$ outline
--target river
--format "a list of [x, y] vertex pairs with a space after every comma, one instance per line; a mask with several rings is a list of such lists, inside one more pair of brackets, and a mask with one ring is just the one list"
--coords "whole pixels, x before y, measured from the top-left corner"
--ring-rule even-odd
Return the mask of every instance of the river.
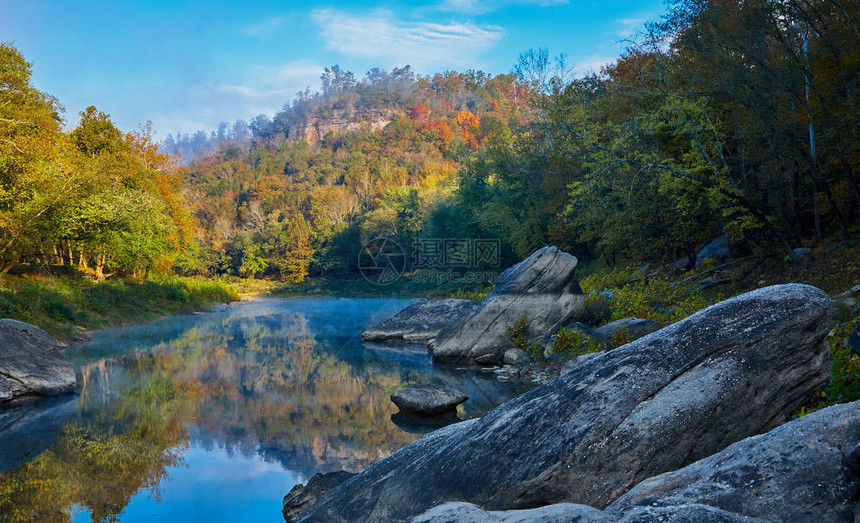
[[388, 396], [402, 387], [431, 383], [451, 385], [469, 396], [460, 413], [461, 418], [477, 417], [529, 387], [524, 383], [496, 381], [494, 373], [433, 364], [424, 347], [379, 347], [362, 343], [361, 331], [410, 304], [410, 299], [262, 298], [220, 307], [214, 312], [170, 317], [144, 324], [101, 331], [65, 351], [76, 367], [82, 388], [78, 395], [0, 410], [0, 519], [39, 521], [281, 521], [281, 498], [297, 483], [303, 483], [316, 473], [343, 469], [356, 472], [433, 429], [400, 420]]

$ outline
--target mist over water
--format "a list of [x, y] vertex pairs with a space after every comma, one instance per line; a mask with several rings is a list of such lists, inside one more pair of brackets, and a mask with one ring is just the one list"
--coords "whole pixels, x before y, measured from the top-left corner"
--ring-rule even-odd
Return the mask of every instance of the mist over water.
[[365, 346], [359, 336], [364, 329], [410, 304], [411, 300], [313, 298], [265, 299], [224, 306], [212, 313], [176, 316], [145, 324], [103, 331], [66, 351], [75, 364], [82, 386], [79, 396], [5, 410], [0, 415], [0, 513], [24, 519], [64, 519], [70, 512], [76, 520], [186, 520], [190, 519], [280, 521], [281, 499], [295, 483], [304, 482], [316, 473], [342, 470], [358, 471], [416, 439], [432, 427], [414, 426], [391, 417], [398, 409], [387, 399], [391, 392], [407, 386], [431, 383], [452, 385], [471, 397], [460, 414], [465, 418], [479, 416], [528, 387], [520, 383], [495, 381], [493, 374], [468, 369], [434, 366], [424, 347]]

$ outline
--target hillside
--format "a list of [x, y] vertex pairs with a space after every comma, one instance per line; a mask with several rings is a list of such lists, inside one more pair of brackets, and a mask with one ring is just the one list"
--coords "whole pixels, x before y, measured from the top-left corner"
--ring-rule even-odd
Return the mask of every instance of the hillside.
[[[490, 76], [480, 72], [413, 75], [408, 67], [387, 72], [373, 70], [362, 80], [336, 66], [325, 70], [319, 94], [304, 93], [271, 120], [261, 116], [251, 122], [247, 139], [218, 141], [215, 154], [194, 161], [184, 172], [186, 195], [201, 226], [193, 263], [179, 265], [183, 272], [275, 277], [295, 282], [307, 276], [357, 276], [361, 246], [379, 236], [395, 240], [407, 254], [405, 272], [415, 269], [420, 242], [491, 240], [499, 244], [493, 264], [444, 260], [434, 268], [478, 271], [512, 264], [545, 244], [557, 245], [592, 266], [682, 262], [680, 269], [698, 266], [696, 256], [704, 245], [727, 234], [729, 246], [736, 255], [773, 255], [803, 266], [801, 250], [835, 242], [849, 247], [857, 234], [860, 205], [858, 118], [858, 32], [837, 8], [797, 9], [779, 4], [732, 4], [677, 2], [665, 18], [652, 24], [619, 60], [595, 74], [575, 79], [561, 57], [553, 59], [545, 49], [523, 52], [511, 75]], [[827, 28], [812, 35], [797, 28], [805, 26]]]
[[356, 275], [360, 245], [377, 237], [394, 236], [404, 248], [410, 249], [420, 235], [451, 236], [444, 222], [432, 227], [427, 219], [435, 210], [452, 205], [460, 168], [484, 145], [510, 141], [511, 129], [525, 121], [521, 89], [511, 75], [492, 77], [479, 72], [438, 74], [431, 77], [414, 76], [408, 67], [388, 72], [373, 70], [361, 82], [335, 66], [322, 75], [322, 90], [315, 95], [304, 94], [271, 120], [260, 117], [252, 122], [253, 136], [247, 140], [215, 139], [216, 154], [197, 159], [184, 170], [187, 197], [201, 225], [198, 237], [200, 250], [194, 264], [183, 266], [183, 271], [246, 276], [274, 276], [290, 281], [301, 281], [307, 274]]

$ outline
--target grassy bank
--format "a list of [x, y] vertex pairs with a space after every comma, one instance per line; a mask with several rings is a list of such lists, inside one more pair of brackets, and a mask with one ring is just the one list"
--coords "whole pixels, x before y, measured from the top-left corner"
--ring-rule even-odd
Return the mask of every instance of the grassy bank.
[[379, 297], [394, 298], [457, 298], [481, 301], [493, 287], [487, 284], [450, 282], [439, 284], [432, 282], [419, 282], [407, 277], [403, 277], [393, 282], [384, 285], [374, 284], [360, 277], [348, 279], [310, 278], [300, 284], [285, 284], [272, 288], [271, 293], [277, 296], [326, 296], [375, 298]]
[[231, 286], [222, 282], [191, 278], [150, 279], [145, 281], [114, 279], [98, 282], [80, 275], [71, 274], [62, 276], [7, 275], [0, 278], [0, 317], [17, 319], [41, 327], [60, 339], [70, 339], [78, 337], [85, 331], [116, 325], [147, 321], [167, 315], [209, 309], [212, 305], [237, 300], [240, 294]]

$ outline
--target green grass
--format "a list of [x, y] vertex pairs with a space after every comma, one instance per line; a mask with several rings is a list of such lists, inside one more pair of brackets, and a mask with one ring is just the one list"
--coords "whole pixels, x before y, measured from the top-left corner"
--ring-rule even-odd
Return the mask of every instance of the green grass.
[[167, 315], [206, 309], [215, 304], [233, 301], [240, 297], [235, 289], [222, 282], [192, 278], [155, 278], [144, 281], [115, 279], [98, 282], [80, 275], [42, 276], [7, 276], [0, 277], [0, 317], [16, 319], [39, 326], [60, 339], [79, 337], [82, 331], [104, 328], [108, 326], [146, 321]]
[[297, 284], [282, 284], [273, 288], [270, 293], [277, 296], [326, 296], [349, 297], [398, 297], [421, 298], [455, 298], [479, 301], [485, 298], [492, 289], [492, 285], [472, 283], [458, 283], [454, 282], [438, 284], [430, 282], [417, 282], [405, 277], [386, 285], [377, 285], [360, 277], [348, 279], [310, 278], [304, 282]]

